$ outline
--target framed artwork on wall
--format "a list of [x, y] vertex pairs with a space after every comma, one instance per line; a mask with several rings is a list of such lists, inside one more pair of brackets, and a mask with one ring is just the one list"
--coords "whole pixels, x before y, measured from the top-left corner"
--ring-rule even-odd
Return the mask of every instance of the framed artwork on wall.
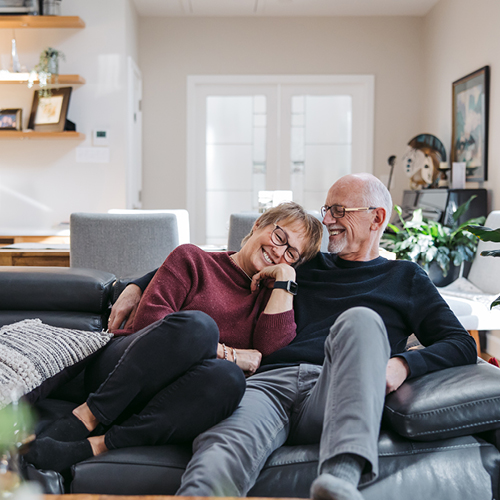
[[65, 128], [66, 119], [72, 88], [69, 87], [57, 89], [52, 89], [49, 96], [40, 96], [38, 91], [34, 91], [34, 97], [29, 122], [28, 128], [38, 131], [57, 132], [62, 132]]
[[487, 180], [488, 148], [489, 89], [490, 71], [488, 65], [452, 83], [453, 85], [453, 112], [451, 162], [466, 162], [466, 180], [481, 182]]
[[0, 130], [22, 130], [22, 109], [0, 109]]

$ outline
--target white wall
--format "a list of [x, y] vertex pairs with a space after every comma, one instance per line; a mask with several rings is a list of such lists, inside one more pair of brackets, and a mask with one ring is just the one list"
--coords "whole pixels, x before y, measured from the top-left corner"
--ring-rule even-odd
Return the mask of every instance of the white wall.
[[[425, 18], [423, 43], [424, 55], [425, 90], [422, 106], [425, 112], [424, 121], [426, 131], [434, 134], [442, 140], [449, 153], [451, 145], [452, 123], [452, 82], [486, 65], [490, 65], [491, 69], [488, 180], [483, 187], [489, 189], [491, 208], [500, 209], [500, 197], [497, 193], [500, 187], [500, 144], [496, 139], [500, 133], [500, 80], [498, 72], [500, 65], [500, 31], [499, 27], [500, 15], [500, 2], [496, 0], [441, 0]], [[477, 184], [469, 186], [475, 188]]]
[[[73, 89], [68, 116], [87, 137], [84, 142], [71, 140], [12, 140], [0, 139], [0, 228], [50, 228], [69, 219], [70, 213], [78, 211], [107, 211], [110, 207], [125, 207], [126, 161], [125, 146], [127, 139], [126, 134], [127, 84], [126, 71], [127, 55], [137, 56], [137, 16], [129, 0], [65, 0], [62, 4], [62, 15], [79, 15], [86, 23], [85, 29], [44, 29], [16, 30], [20, 61], [30, 69], [37, 63], [39, 54], [44, 47], [52, 46], [63, 51], [67, 60], [60, 65], [60, 74], [79, 74], [86, 79], [86, 84]], [[110, 129], [111, 162], [105, 164], [76, 163], [76, 147], [91, 147], [91, 131], [97, 128]], [[34, 90], [18, 85], [0, 85], [0, 108], [22, 108], [26, 128]], [[0, 53], [4, 56], [10, 51], [11, 30], [0, 30]]]
[[[144, 208], [186, 208], [186, 88], [188, 75], [213, 74], [375, 74], [375, 110], [374, 173], [379, 176], [388, 173], [387, 158], [393, 154], [401, 156], [408, 141], [422, 130], [421, 114], [423, 75], [422, 35], [423, 19], [415, 17], [354, 18], [139, 18], [139, 59], [143, 75], [144, 171], [143, 178]], [[402, 190], [408, 187], [408, 180], [398, 169], [395, 173], [394, 201], [400, 202]]]

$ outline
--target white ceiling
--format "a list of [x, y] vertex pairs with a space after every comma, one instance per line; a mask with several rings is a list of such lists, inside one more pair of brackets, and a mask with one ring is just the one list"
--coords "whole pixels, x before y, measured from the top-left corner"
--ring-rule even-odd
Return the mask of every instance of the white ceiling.
[[424, 16], [440, 0], [133, 0], [140, 16], [200, 17], [205, 16], [246, 16], [251, 17], [268, 16], [272, 17], [305, 16]]

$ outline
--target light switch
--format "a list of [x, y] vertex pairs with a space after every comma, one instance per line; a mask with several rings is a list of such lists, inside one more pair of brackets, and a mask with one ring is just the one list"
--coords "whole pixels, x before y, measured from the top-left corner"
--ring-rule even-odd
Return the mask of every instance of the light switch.
[[92, 142], [93, 146], [109, 146], [109, 131], [105, 129], [98, 129], [93, 131], [92, 138]]

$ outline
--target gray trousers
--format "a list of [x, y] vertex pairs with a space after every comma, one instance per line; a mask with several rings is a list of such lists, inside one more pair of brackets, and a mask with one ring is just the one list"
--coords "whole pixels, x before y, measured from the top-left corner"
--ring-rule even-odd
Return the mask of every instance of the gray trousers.
[[239, 407], [231, 416], [197, 437], [193, 445], [194, 454], [184, 474], [177, 495], [192, 496], [245, 496], [254, 484], [269, 455], [283, 444], [303, 444], [320, 443], [319, 473], [324, 462], [340, 453], [354, 453], [368, 460], [362, 476], [363, 482], [375, 479], [378, 473], [378, 460], [377, 445], [385, 394], [386, 368], [390, 353], [385, 326], [379, 315], [368, 308], [357, 307], [344, 312], [335, 322], [325, 343], [325, 361], [323, 367], [308, 364], [271, 370], [251, 377], [247, 380], [247, 389]]

